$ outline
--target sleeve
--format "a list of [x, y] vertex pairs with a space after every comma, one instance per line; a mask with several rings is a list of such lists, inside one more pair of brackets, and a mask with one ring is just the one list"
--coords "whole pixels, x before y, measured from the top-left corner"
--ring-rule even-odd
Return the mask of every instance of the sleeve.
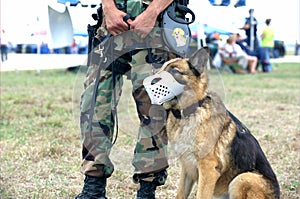
[[245, 56], [246, 54], [238, 44], [234, 44], [236, 45], [234, 47], [237, 54], [237, 56]]

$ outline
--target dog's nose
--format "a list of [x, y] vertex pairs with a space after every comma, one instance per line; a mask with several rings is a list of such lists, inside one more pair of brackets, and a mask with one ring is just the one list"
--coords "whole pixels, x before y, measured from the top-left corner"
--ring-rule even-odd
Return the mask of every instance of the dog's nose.
[[160, 81], [162, 78], [155, 78], [151, 81], [151, 85], [153, 85]]

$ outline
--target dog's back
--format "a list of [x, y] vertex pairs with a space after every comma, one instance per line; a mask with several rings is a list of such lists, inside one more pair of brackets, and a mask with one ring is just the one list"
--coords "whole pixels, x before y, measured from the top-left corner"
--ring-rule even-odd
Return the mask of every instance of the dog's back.
[[234, 164], [239, 173], [252, 172], [256, 172], [263, 175], [264, 178], [268, 181], [271, 186], [271, 190], [273, 190], [271, 194], [275, 198], [280, 198], [280, 190], [278, 182], [275, 174], [272, 169], [270, 164], [267, 159], [264, 153], [255, 137], [251, 134], [247, 127], [242, 124], [233, 114], [227, 111], [231, 119], [235, 123], [236, 129], [235, 136], [231, 144], [231, 156], [234, 162]]

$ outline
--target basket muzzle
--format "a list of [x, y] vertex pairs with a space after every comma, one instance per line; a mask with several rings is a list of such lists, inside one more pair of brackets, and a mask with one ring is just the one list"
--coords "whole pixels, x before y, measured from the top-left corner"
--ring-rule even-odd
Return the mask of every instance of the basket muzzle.
[[184, 90], [184, 86], [186, 85], [181, 84], [175, 80], [175, 79], [170, 73], [165, 71], [161, 71], [144, 79], [143, 84], [151, 100], [151, 103], [154, 104], [160, 105], [165, 102], [170, 100], [182, 93]]

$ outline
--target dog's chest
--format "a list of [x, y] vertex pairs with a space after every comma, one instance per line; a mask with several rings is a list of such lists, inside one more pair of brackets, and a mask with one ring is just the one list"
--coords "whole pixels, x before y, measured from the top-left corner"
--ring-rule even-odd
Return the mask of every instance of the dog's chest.
[[167, 125], [168, 138], [171, 143], [172, 147], [177, 155], [183, 157], [188, 160], [190, 161], [194, 161], [194, 153], [198, 150], [197, 148], [197, 144], [196, 140], [197, 130], [199, 123], [199, 119], [197, 116], [193, 116], [188, 119], [180, 119], [180, 120], [173, 118], [169, 118]]
[[207, 110], [208, 109], [203, 107], [201, 108], [199, 107], [195, 112], [191, 114], [187, 117], [179, 118], [181, 119], [176, 118], [173, 114], [170, 114], [167, 121], [167, 132], [170, 143], [176, 154], [192, 164], [196, 164], [195, 159], [203, 158], [212, 151], [215, 145], [220, 132], [218, 130], [217, 125], [212, 124], [211, 115]]

